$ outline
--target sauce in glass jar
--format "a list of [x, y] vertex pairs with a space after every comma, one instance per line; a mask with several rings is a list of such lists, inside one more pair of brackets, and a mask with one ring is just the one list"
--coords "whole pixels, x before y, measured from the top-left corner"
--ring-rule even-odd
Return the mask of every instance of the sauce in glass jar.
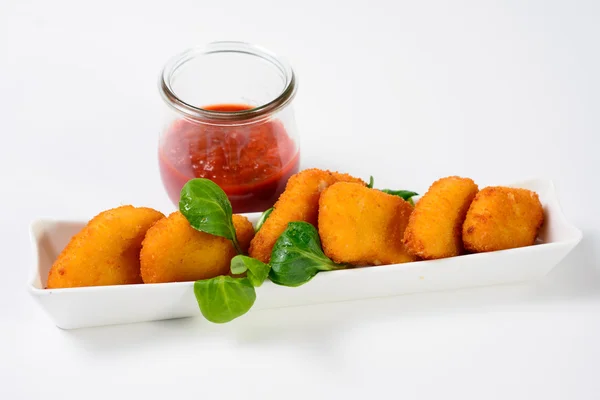
[[164, 69], [160, 86], [162, 96], [169, 107], [169, 116], [159, 142], [159, 164], [162, 182], [173, 204], [178, 205], [181, 188], [192, 178], [207, 178], [218, 184], [228, 196], [234, 213], [263, 211], [271, 207], [285, 188], [288, 178], [299, 170], [299, 151], [296, 128], [291, 103], [296, 91], [295, 76], [289, 65], [264, 49], [241, 42], [215, 42], [204, 48], [191, 49], [174, 58]]
[[[225, 127], [206, 124], [199, 125], [185, 120], [177, 120], [169, 129], [159, 150], [159, 160], [162, 179], [169, 196], [174, 203], [178, 202], [181, 189], [188, 180], [194, 178], [205, 178], [210, 179], [219, 185], [229, 197], [234, 212], [241, 213], [267, 209], [272, 206], [282, 192], [289, 177], [299, 171], [299, 153], [294, 142], [288, 135], [282, 122], [278, 120], [271, 120], [258, 124]], [[213, 111], [231, 111], [250, 110], [252, 106], [237, 104], [221, 104], [203, 107]]]

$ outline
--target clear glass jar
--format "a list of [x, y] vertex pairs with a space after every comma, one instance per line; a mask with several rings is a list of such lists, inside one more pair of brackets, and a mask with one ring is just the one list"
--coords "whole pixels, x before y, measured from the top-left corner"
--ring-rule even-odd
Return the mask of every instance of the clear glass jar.
[[193, 48], [172, 58], [163, 69], [159, 85], [160, 94], [168, 107], [167, 120], [159, 138], [159, 163], [162, 182], [172, 202], [177, 205], [182, 187], [188, 180], [198, 177], [207, 178], [218, 184], [230, 198], [234, 213], [263, 211], [271, 207], [284, 189], [288, 178], [299, 170], [299, 140], [292, 105], [297, 85], [294, 73], [288, 64], [268, 51], [257, 46], [240, 42], [215, 42], [201, 48]]

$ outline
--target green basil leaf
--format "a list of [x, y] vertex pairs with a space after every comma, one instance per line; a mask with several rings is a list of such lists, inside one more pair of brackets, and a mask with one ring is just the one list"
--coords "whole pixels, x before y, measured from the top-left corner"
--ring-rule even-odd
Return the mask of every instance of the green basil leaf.
[[273, 206], [262, 213], [261, 216], [258, 221], [255, 229], [257, 233], [259, 229], [260, 229], [271, 213], [274, 209]]
[[224, 191], [215, 183], [210, 180], [202, 178], [195, 178], [187, 182], [182, 189], [180, 196], [179, 208], [181, 213], [186, 217], [192, 227], [200, 231], [231, 240], [238, 254], [243, 254], [237, 240], [235, 228], [232, 218], [232, 208], [228, 198]]
[[369, 182], [367, 186], [367, 188], [373, 188], [374, 184], [374, 180], [373, 176], [370, 176]]
[[242, 274], [247, 271], [247, 277], [252, 285], [255, 287], [260, 287], [269, 274], [270, 266], [256, 259], [242, 255], [236, 255], [231, 261], [231, 272], [236, 275]]
[[381, 189], [382, 192], [392, 195], [398, 196], [408, 201], [409, 200], [414, 196], [418, 196], [418, 193], [411, 191], [403, 190], [399, 190]]
[[307, 282], [311, 279], [320, 271], [326, 271], [347, 268], [347, 266], [334, 263], [333, 261], [326, 257], [322, 250], [319, 236], [315, 227], [309, 223], [305, 222], [291, 222], [277, 240], [273, 248], [270, 261], [271, 267], [269, 274], [269, 278], [276, 284], [287, 286], [299, 286]]
[[[419, 194], [411, 191], [403, 190], [379, 189], [383, 192], [391, 195], [395, 195], [400, 197], [407, 201], [414, 206], [414, 202], [412, 199], [413, 196], [417, 196]], [[373, 176], [370, 176], [369, 183], [367, 186], [369, 188], [373, 188], [374, 186], [374, 180]]]
[[248, 278], [235, 278], [228, 276], [218, 276], [211, 279], [196, 281], [194, 285], [194, 293], [201, 312], [206, 319], [214, 323], [225, 323], [239, 317], [247, 312], [255, 302], [256, 296], [255, 290]]

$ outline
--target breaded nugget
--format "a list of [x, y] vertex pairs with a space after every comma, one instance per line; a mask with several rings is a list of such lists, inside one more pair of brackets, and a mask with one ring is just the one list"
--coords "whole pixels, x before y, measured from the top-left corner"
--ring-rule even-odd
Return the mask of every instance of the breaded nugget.
[[463, 251], [462, 236], [462, 226], [468, 209], [478, 190], [478, 186], [471, 179], [452, 176], [440, 179], [432, 184], [430, 188], [416, 204], [404, 234], [404, 243], [410, 253], [424, 259], [438, 259], [460, 255]]
[[254, 237], [255, 233], [254, 227], [247, 217], [243, 216], [244, 215], [233, 214], [233, 222], [236, 232], [236, 236], [238, 240], [240, 247], [244, 254], [248, 254], [249, 247], [251, 242]]
[[[193, 281], [212, 278], [221, 275], [228, 275], [230, 271], [230, 261], [237, 254], [230, 240], [199, 231], [193, 228], [185, 217], [177, 211], [155, 224], [147, 233], [142, 245], [140, 256], [141, 264], [141, 273], [144, 283], [157, 283], [187, 281]], [[246, 217], [239, 215], [233, 215], [233, 221], [240, 246], [244, 252], [248, 249], [250, 241], [255, 233], [253, 227]]]
[[479, 192], [472, 203], [467, 213], [462, 232], [464, 245], [467, 250], [475, 252], [486, 252], [528, 246], [534, 244], [535, 240], [544, 220], [544, 212], [538, 196], [535, 192], [525, 189], [502, 187], [486, 187]]
[[286, 228], [289, 222], [302, 221], [317, 225], [318, 203], [321, 192], [326, 188], [334, 183], [343, 181], [366, 185], [364, 181], [345, 174], [317, 169], [308, 169], [293, 175], [287, 182], [285, 190], [274, 205], [274, 209], [255, 236], [250, 245], [249, 255], [263, 262], [268, 263], [270, 259], [272, 249], [276, 241]]
[[95, 217], [78, 233], [73, 237], [54, 263], [49, 272], [47, 289], [142, 283], [139, 257], [142, 241], [148, 229], [157, 221], [164, 218], [163, 214], [151, 208], [138, 208], [128, 205], [104, 211]]
[[413, 208], [408, 202], [397, 196], [392, 195], [354, 183], [339, 182], [334, 184], [323, 191], [319, 201], [318, 228], [324, 253], [335, 262], [342, 263], [347, 263], [358, 266], [392, 264], [414, 261], [415, 257], [408, 254], [402, 242], [404, 232]]

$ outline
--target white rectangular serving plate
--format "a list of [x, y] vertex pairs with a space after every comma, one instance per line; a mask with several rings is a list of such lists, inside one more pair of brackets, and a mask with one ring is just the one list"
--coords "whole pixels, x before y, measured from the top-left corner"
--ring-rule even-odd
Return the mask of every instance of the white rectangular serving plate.
[[[531, 180], [507, 186], [526, 188], [537, 192], [544, 207], [546, 219], [539, 236], [541, 243], [527, 247], [487, 253], [465, 255], [446, 259], [325, 272], [321, 272], [305, 285], [294, 288], [278, 286], [267, 280], [257, 291], [257, 299], [251, 311], [264, 309], [400, 295], [412, 293], [444, 290], [536, 280], [543, 277], [565, 257], [581, 240], [583, 233], [567, 222], [561, 210], [552, 182], [547, 180]], [[193, 291], [193, 282], [88, 287], [64, 289], [44, 289], [50, 267], [60, 252], [68, 242], [87, 222], [39, 219], [31, 224], [31, 236], [37, 262], [32, 268], [28, 290], [59, 328], [68, 329], [189, 317], [201, 315]], [[246, 214], [254, 224], [260, 213]]]

